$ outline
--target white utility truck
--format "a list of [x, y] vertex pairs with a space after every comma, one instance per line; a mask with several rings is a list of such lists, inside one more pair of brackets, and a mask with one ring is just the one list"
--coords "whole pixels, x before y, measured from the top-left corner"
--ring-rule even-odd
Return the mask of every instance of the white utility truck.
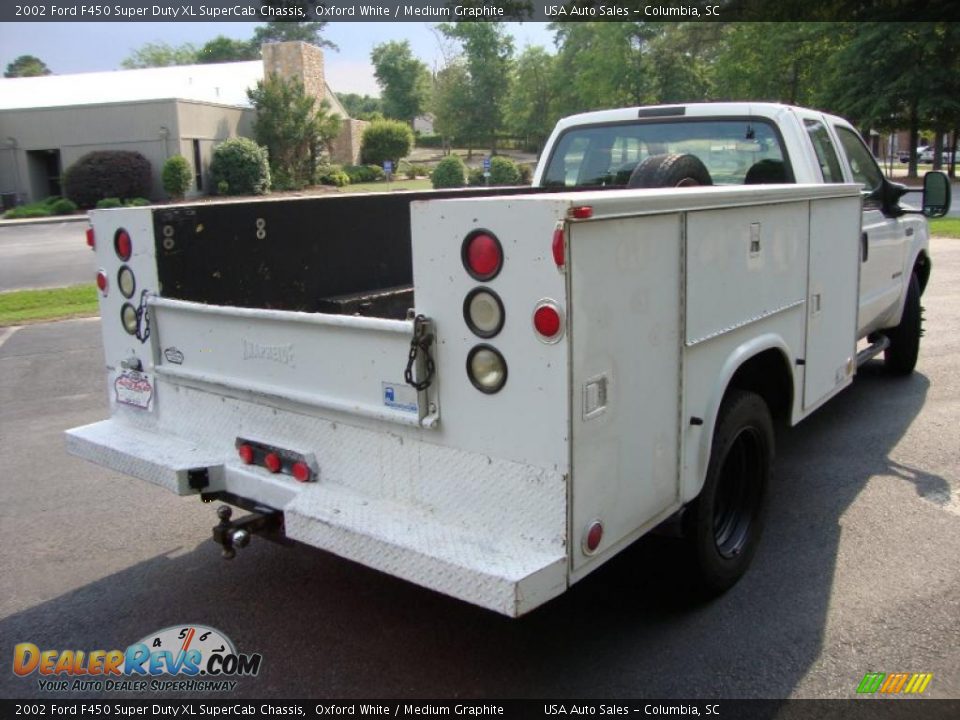
[[666, 523], [682, 529], [697, 585], [710, 594], [724, 591], [745, 572], [760, 538], [774, 452], [774, 420], [795, 425], [851, 383], [859, 364], [882, 352], [894, 375], [914, 370], [921, 331], [920, 298], [931, 271], [926, 220], [949, 208], [949, 183], [941, 172], [926, 175], [922, 211], [899, 203], [907, 189], [886, 180], [857, 132], [842, 119], [795, 107], [746, 103], [647, 107], [589, 113], [561, 120], [548, 141], [531, 187], [269, 199], [94, 211], [89, 240], [95, 247], [111, 417], [67, 432], [69, 452], [179, 493], [228, 503], [250, 511], [238, 519], [223, 505], [213, 535], [229, 558], [255, 534], [308, 544], [506, 615], [520, 616], [565, 591], [645, 533]]

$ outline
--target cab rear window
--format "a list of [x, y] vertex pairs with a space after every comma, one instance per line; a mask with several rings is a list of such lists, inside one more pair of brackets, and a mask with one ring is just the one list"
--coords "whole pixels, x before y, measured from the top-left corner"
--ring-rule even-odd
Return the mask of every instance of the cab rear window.
[[710, 174], [713, 184], [724, 185], [757, 182], [792, 182], [792, 174], [780, 138], [771, 123], [757, 119], [720, 120], [624, 123], [571, 128], [561, 136], [551, 157], [543, 179], [544, 186], [574, 188], [625, 187], [634, 169], [649, 156], [678, 153], [695, 155], [703, 162]]

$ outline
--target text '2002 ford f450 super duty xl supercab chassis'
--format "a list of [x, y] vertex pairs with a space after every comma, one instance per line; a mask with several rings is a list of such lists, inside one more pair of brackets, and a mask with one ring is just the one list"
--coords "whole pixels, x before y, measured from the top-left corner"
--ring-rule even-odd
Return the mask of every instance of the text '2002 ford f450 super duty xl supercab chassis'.
[[926, 176], [922, 212], [900, 206], [905, 189], [886, 180], [858, 134], [846, 121], [814, 111], [772, 104], [707, 104], [603, 111], [563, 119], [547, 142], [532, 187], [276, 199], [108, 210], [92, 212], [111, 418], [66, 432], [70, 452], [177, 492], [230, 503], [251, 512], [238, 520], [222, 505], [214, 535], [229, 558], [255, 534], [300, 541], [504, 614], [518, 616], [559, 595], [646, 532], [665, 523], [682, 529], [694, 578], [707, 593], [723, 592], [745, 572], [760, 537], [774, 451], [773, 420], [798, 423], [849, 384], [859, 364], [881, 352], [893, 373], [908, 374], [916, 363], [920, 333], [920, 297], [930, 274], [926, 215], [942, 215], [949, 206], [949, 183], [940, 172]]

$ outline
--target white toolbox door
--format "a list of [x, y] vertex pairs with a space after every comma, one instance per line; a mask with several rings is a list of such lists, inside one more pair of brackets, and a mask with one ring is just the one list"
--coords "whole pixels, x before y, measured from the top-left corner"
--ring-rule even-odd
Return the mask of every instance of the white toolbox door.
[[[570, 249], [572, 365], [572, 422], [573, 448], [571, 555], [574, 571], [601, 556], [675, 503], [678, 496], [678, 418], [680, 391], [681, 215], [607, 220], [571, 225]], [[603, 540], [595, 554], [588, 556], [582, 551], [586, 529], [597, 519], [604, 525]]]
[[809, 268], [807, 306], [807, 333], [803, 408], [808, 411], [850, 383], [855, 369], [857, 323], [860, 238], [860, 223], [859, 198], [823, 199], [811, 203]]

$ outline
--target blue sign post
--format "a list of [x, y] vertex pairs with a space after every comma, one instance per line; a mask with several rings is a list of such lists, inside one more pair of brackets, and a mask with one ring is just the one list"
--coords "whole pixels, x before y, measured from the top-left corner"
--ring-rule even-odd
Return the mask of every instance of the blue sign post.
[[393, 170], [393, 162], [390, 160], [385, 160], [383, 163], [383, 168], [387, 178], [386, 178], [388, 183], [390, 182]]
[[489, 186], [490, 171], [491, 163], [491, 159], [488, 155], [483, 158], [483, 175], [486, 180], [486, 182]]

